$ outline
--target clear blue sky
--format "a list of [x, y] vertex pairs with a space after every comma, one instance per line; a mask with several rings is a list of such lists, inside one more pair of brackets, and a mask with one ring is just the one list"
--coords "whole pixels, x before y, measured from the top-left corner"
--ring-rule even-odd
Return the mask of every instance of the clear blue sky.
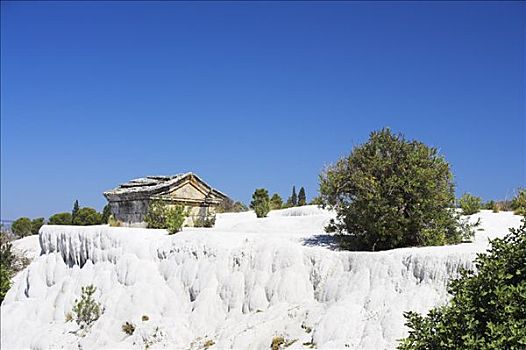
[[305, 186], [308, 198], [316, 194], [319, 170], [367, 139], [369, 132], [386, 126], [439, 148], [452, 165], [458, 194], [468, 191], [488, 199], [509, 197], [515, 188], [526, 185], [525, 102], [526, 5], [519, 2], [406, 2], [322, 2], [245, 3], [236, 2], [173, 3], [1, 2], [1, 218], [46, 216], [71, 209], [74, 200], [100, 210], [106, 202], [101, 192], [137, 176], [194, 171], [215, 187], [246, 203], [257, 186], [288, 197], [292, 185]]

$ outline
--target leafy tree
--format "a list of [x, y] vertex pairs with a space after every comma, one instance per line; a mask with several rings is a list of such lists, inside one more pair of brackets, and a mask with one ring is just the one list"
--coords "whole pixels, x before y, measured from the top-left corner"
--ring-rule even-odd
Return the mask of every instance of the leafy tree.
[[76, 321], [82, 330], [88, 328], [100, 317], [102, 311], [100, 303], [98, 303], [94, 300], [93, 295], [97, 289], [93, 285], [89, 285], [81, 288], [81, 300], [75, 300], [75, 304], [73, 308], [73, 312], [76, 316]]
[[73, 225], [85, 226], [90, 225], [98, 225], [102, 223], [102, 218], [101, 214], [94, 209], [92, 208], [87, 207], [83, 207], [81, 208], [80, 208], [73, 222]]
[[283, 201], [279, 194], [278, 193], [274, 193], [270, 199], [270, 201], [269, 205], [271, 210], [281, 209], [283, 205]]
[[482, 206], [482, 201], [480, 197], [475, 196], [468, 193], [465, 193], [459, 200], [459, 207], [461, 208], [464, 215], [471, 215], [476, 213], [479, 212]]
[[106, 204], [103, 209], [101, 219], [101, 223], [103, 224], [107, 224], [109, 221], [110, 215], [112, 214], [111, 212], [111, 208], [109, 204]]
[[325, 207], [336, 210], [337, 220], [333, 220], [326, 230], [348, 235], [340, 236], [343, 248], [375, 251], [408, 246], [439, 245], [450, 243], [457, 243], [468, 237], [471, 230], [463, 230], [453, 209], [455, 202], [453, 181], [449, 165], [436, 149], [429, 147], [418, 141], [408, 141], [400, 134], [394, 134], [388, 129], [371, 132], [369, 140], [365, 144], [355, 147], [351, 154], [326, 169], [320, 176], [320, 194]]
[[26, 217], [22, 217], [15, 220], [12, 224], [11, 229], [13, 233], [20, 237], [24, 237], [30, 235], [31, 235], [31, 231], [32, 227], [30, 219]]
[[519, 189], [517, 195], [513, 198], [511, 202], [511, 206], [513, 210], [516, 215], [526, 215], [526, 189]]
[[31, 221], [31, 232], [33, 235], [37, 235], [39, 232], [40, 228], [44, 225], [45, 219], [43, 218], [36, 218]]
[[174, 234], [180, 231], [185, 220], [186, 216], [185, 210], [183, 205], [177, 205], [175, 206], [170, 206], [166, 208], [165, 212], [165, 216], [166, 220], [165, 227], [168, 230], [169, 234]]
[[71, 215], [72, 217], [72, 221], [73, 225], [77, 225], [74, 223], [76, 222], [76, 218], [79, 212], [80, 208], [78, 200], [75, 200], [72, 211]]
[[306, 196], [304, 187], [301, 187], [298, 194], [298, 203], [297, 201], [298, 206], [301, 206], [306, 205]]
[[254, 210], [258, 218], [266, 217], [270, 210], [269, 199], [268, 191], [264, 188], [260, 188], [255, 190], [254, 194], [252, 196], [252, 201], [250, 204], [250, 208]]
[[62, 212], [64, 213], [59, 213], [55, 214], [50, 217], [49, 216], [48, 223], [50, 225], [71, 225], [72, 223], [72, 217], [71, 213], [67, 212]]
[[410, 329], [408, 338], [403, 339], [398, 349], [403, 350], [433, 350], [464, 349], [469, 350], [526, 349], [526, 217], [520, 229], [510, 229], [510, 233], [503, 239], [496, 239], [491, 242], [491, 247], [487, 253], [478, 255], [475, 261], [476, 271], [461, 271], [461, 277], [451, 282], [448, 291], [454, 296], [446, 306], [434, 308], [425, 317], [412, 311], [404, 314], [407, 320], [406, 324]]

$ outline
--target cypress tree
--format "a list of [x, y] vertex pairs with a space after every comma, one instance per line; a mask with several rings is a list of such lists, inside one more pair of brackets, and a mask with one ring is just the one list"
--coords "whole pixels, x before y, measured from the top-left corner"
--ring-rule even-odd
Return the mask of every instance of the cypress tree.
[[74, 223], [76, 218], [78, 215], [80, 209], [78, 200], [77, 199], [74, 203], [74, 205], [72, 211], [72, 224]]
[[301, 206], [306, 205], [306, 196], [304, 187], [301, 187], [298, 196], [298, 206]]
[[298, 198], [296, 192], [295, 187], [294, 185], [292, 191], [291, 200], [292, 206], [297, 206], [298, 204]]
[[107, 224], [110, 216], [111, 214], [111, 209], [109, 204], [106, 204], [103, 209], [102, 214], [101, 223], [103, 224]]

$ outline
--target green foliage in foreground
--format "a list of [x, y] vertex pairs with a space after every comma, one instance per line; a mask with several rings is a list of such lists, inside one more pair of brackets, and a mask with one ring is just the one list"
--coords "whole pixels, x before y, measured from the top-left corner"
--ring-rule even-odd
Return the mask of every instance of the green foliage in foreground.
[[472, 215], [479, 212], [482, 207], [482, 200], [481, 198], [468, 193], [465, 193], [459, 200], [459, 206], [462, 210], [463, 215]]
[[410, 246], [440, 245], [458, 243], [469, 236], [469, 231], [462, 230], [454, 210], [455, 202], [453, 178], [449, 165], [436, 149], [417, 141], [408, 141], [400, 134], [394, 134], [388, 128], [372, 133], [366, 143], [354, 148], [350, 155], [341, 159], [320, 175], [320, 196], [325, 206], [335, 210], [337, 214], [337, 220], [332, 222], [327, 230], [347, 235], [342, 242], [348, 242], [344, 248], [350, 249], [375, 251]]
[[526, 214], [526, 189], [519, 189], [517, 195], [513, 198], [511, 202], [511, 206], [515, 214], [525, 216]]
[[101, 305], [94, 300], [93, 295], [97, 289], [92, 285], [87, 285], [89, 286], [82, 287], [81, 300], [75, 300], [75, 304], [73, 308], [73, 312], [75, 315], [75, 320], [82, 330], [83, 329], [89, 328], [100, 316], [102, 312]]
[[401, 341], [398, 350], [435, 350], [462, 349], [471, 350], [526, 349], [526, 217], [520, 229], [510, 229], [510, 233], [503, 239], [496, 239], [491, 242], [491, 247], [486, 254], [479, 254], [475, 261], [476, 271], [463, 271], [460, 278], [452, 281], [448, 290], [454, 296], [448, 305], [432, 309], [426, 317], [412, 311], [404, 314], [407, 320], [406, 325], [410, 328], [409, 336]]
[[12, 274], [13, 273], [12, 268], [15, 258], [15, 257], [11, 250], [12, 246], [7, 237], [7, 234], [2, 230], [0, 233], [0, 303], [2, 303], [5, 296], [10, 287]]
[[269, 197], [267, 189], [259, 188], [261, 189], [256, 189], [252, 196], [252, 200], [250, 204], [250, 208], [254, 210], [258, 218], [266, 217], [270, 209]]

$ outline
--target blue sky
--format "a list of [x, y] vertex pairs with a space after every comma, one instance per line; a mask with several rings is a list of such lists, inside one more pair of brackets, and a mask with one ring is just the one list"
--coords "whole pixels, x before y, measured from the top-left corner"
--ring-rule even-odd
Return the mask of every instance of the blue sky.
[[247, 203], [255, 187], [264, 187], [288, 197], [292, 185], [305, 186], [308, 199], [317, 193], [317, 177], [323, 167], [351, 151], [352, 147], [365, 141], [370, 131], [386, 126], [439, 148], [453, 167], [458, 194], [468, 191], [486, 199], [510, 197], [516, 187], [526, 185], [525, 102], [526, 5], [519, 2], [374, 2], [291, 2], [271, 3], [223, 2], [179, 3], [1, 2], [1, 218], [45, 216], [70, 209], [75, 198], [83, 205], [101, 209], [105, 202], [102, 192], [133, 177], [194, 171], [213, 186]]

